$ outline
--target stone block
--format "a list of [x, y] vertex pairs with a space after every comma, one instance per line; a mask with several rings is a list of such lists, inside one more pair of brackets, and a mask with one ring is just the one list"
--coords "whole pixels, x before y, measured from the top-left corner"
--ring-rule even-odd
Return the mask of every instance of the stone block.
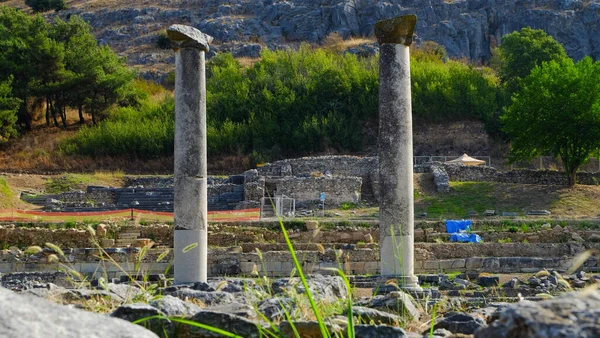
[[453, 269], [453, 266], [454, 260], [440, 260], [439, 262], [438, 260], [439, 268], [439, 269], [444, 270], [444, 271]]
[[293, 262], [282, 262], [281, 265], [281, 272], [285, 274], [289, 274], [295, 267]]
[[252, 262], [240, 262], [240, 268], [242, 273], [247, 275], [251, 274], [254, 269], [254, 267], [256, 267], [258, 272], [258, 267], [256, 263]]
[[264, 262], [265, 269], [267, 272], [271, 272], [275, 271], [280, 272], [282, 271], [282, 263], [280, 262], [276, 262], [270, 261], [272, 262]]
[[308, 221], [307, 220], [306, 225], [307, 230], [314, 230], [318, 229], [319, 225], [319, 222], [317, 221]]
[[380, 268], [379, 264], [380, 264], [379, 262], [375, 261], [366, 261], [368, 262], [364, 262], [364, 268], [366, 272], [364, 273], [371, 273], [373, 274], [378, 272]]
[[314, 273], [315, 269], [318, 265], [312, 262], [304, 262], [302, 266], [302, 269], [305, 274], [307, 274]]
[[365, 262], [352, 262], [347, 264], [351, 265], [350, 266], [350, 270], [351, 270], [353, 274], [365, 274]]
[[9, 273], [14, 272], [13, 269], [13, 264], [11, 263], [0, 263], [0, 273]]
[[521, 257], [500, 257], [499, 259], [498, 257], [499, 271], [502, 272], [507, 272], [505, 273], [515, 272], [519, 271], [519, 264]]
[[115, 241], [114, 239], [102, 238], [100, 241], [101, 246], [104, 248], [114, 247], [115, 243]]
[[477, 270], [482, 268], [483, 266], [483, 258], [481, 257], [473, 257], [471, 258], [467, 258], [466, 261], [465, 265], [467, 269], [472, 270]]
[[424, 233], [425, 234], [424, 230], [420, 228], [416, 228], [415, 230], [414, 228], [414, 242], [423, 241], [425, 237]]
[[436, 272], [440, 270], [440, 266], [439, 261], [435, 260], [431, 261], [425, 261], [423, 265], [424, 270], [427, 271], [432, 271]]
[[464, 259], [455, 259], [452, 264], [452, 269], [456, 269], [463, 270], [466, 266], [466, 260]]
[[482, 269], [486, 271], [497, 271], [500, 267], [500, 262], [498, 258], [494, 257], [488, 257], [483, 259]]

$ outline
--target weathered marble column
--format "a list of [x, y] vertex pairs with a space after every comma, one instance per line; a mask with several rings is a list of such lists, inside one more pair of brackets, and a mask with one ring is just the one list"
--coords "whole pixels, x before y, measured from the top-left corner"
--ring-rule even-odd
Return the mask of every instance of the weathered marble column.
[[174, 185], [174, 283], [207, 282], [207, 152], [206, 137], [206, 98], [205, 75], [205, 54], [213, 38], [192, 27], [181, 25], [172, 25], [166, 30], [176, 52], [175, 115]]
[[418, 290], [418, 280], [414, 274], [414, 216], [412, 117], [409, 46], [411, 45], [416, 21], [415, 14], [378, 22], [375, 26], [375, 34], [380, 45], [379, 129], [378, 149], [380, 177], [380, 225], [381, 275], [387, 277], [397, 277], [401, 287]]

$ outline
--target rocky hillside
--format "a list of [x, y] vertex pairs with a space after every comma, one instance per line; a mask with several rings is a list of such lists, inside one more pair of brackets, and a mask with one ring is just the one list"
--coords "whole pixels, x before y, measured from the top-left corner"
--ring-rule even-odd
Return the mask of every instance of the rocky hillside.
[[[130, 64], [137, 65], [147, 77], [159, 76], [172, 67], [174, 54], [170, 51], [156, 48], [157, 33], [174, 22], [191, 25], [215, 37], [213, 52], [231, 51], [237, 56], [256, 57], [263, 48], [287, 48], [301, 42], [320, 43], [335, 31], [345, 38], [359, 38], [353, 52], [377, 50], [372, 35], [374, 22], [407, 13], [416, 13], [419, 17], [416, 43], [432, 40], [445, 46], [450, 56], [485, 62], [490, 59], [492, 49], [500, 40], [503, 35], [526, 26], [543, 29], [564, 44], [570, 56], [579, 59], [588, 55], [600, 60], [600, 0], [349, 0], [148, 0], [142, 1], [122, 0], [70, 0], [68, 11], [61, 11], [58, 15], [65, 17], [74, 14], [80, 15], [91, 24], [99, 40], [111, 46], [118, 52], [128, 56]], [[13, 0], [6, 3], [16, 6], [24, 6], [22, 1]]]

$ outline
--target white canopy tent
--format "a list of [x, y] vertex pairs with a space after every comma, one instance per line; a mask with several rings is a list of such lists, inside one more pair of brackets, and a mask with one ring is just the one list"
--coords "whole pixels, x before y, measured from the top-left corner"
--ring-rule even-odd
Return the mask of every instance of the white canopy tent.
[[444, 163], [451, 164], [461, 164], [469, 166], [477, 166], [486, 164], [486, 161], [476, 159], [471, 157], [466, 154], [464, 154], [459, 157], [455, 159], [448, 161]]

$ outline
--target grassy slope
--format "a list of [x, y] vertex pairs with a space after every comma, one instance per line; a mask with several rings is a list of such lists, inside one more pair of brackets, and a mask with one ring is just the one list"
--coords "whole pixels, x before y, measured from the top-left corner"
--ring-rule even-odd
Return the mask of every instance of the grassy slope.
[[513, 211], [521, 214], [525, 211], [545, 209], [551, 211], [553, 216], [568, 217], [596, 217], [600, 208], [600, 187], [579, 185], [574, 187], [514, 184], [479, 182], [451, 182], [451, 192], [447, 194], [424, 194], [417, 198], [415, 208], [417, 214], [427, 212], [429, 218], [462, 218], [467, 216], [467, 212], [472, 210], [476, 211], [481, 215], [484, 211], [489, 209], [499, 211]]

